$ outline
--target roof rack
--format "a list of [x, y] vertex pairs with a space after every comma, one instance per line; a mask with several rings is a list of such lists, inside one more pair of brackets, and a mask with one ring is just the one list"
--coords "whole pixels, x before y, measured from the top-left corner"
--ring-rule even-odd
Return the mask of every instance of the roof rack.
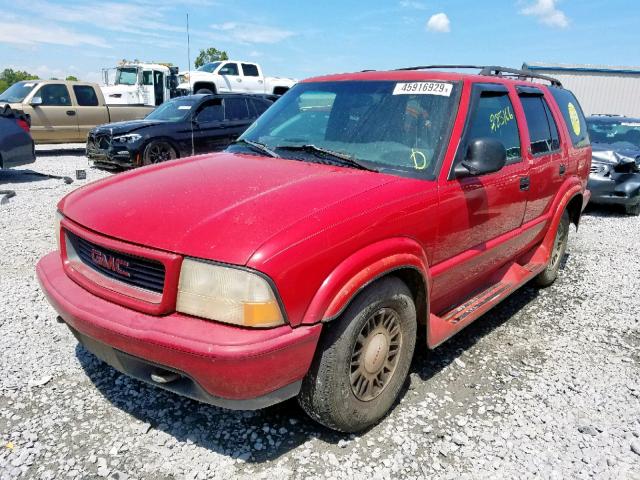
[[536, 73], [530, 70], [515, 69], [497, 66], [460, 65], [426, 65], [424, 66], [419, 66], [399, 68], [395, 70], [401, 71], [410, 70], [437, 69], [478, 69], [480, 70], [479, 74], [486, 76], [512, 76], [521, 79], [539, 79], [547, 81], [553, 86], [562, 87], [562, 85], [560, 81], [552, 77]]

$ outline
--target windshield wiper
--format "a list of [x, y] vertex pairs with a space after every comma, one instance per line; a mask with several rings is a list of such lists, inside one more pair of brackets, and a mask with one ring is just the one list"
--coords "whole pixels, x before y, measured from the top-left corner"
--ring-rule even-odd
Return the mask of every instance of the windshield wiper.
[[261, 153], [266, 154], [270, 157], [279, 158], [279, 155], [265, 145], [261, 143], [245, 139], [240, 139], [236, 141], [235, 140], [234, 144], [246, 144], [250, 146], [253, 150]]
[[274, 148], [278, 149], [294, 151], [302, 151], [321, 155], [325, 157], [328, 157], [337, 163], [368, 171], [378, 172], [378, 170], [367, 166], [357, 161], [350, 155], [344, 153], [338, 152], [311, 144], [306, 144], [302, 145], [279, 145]]

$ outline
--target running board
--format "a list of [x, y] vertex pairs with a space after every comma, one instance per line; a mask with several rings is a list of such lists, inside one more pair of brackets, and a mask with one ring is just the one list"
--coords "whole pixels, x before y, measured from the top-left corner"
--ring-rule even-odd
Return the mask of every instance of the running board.
[[428, 334], [428, 348], [434, 348], [442, 343], [495, 306], [516, 290], [535, 277], [545, 269], [547, 263], [539, 263], [535, 257], [523, 265], [513, 261], [498, 271], [487, 288], [477, 292], [461, 304], [437, 315], [432, 313], [429, 317]]

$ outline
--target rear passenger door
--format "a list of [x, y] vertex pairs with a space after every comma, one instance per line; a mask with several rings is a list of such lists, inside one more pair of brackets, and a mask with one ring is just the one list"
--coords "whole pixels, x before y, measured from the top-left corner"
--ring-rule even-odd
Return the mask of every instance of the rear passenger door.
[[567, 167], [558, 131], [557, 123], [542, 90], [536, 87], [524, 86], [517, 87], [518, 93], [526, 119], [528, 133], [526, 155], [530, 165], [530, 183], [524, 219], [525, 223], [536, 219], [550, 210], [555, 194], [559, 189], [567, 173]]
[[[434, 313], [458, 302], [475, 291], [487, 287], [486, 281], [499, 268], [525, 247], [527, 240], [523, 235], [509, 235], [521, 226], [526, 204], [526, 183], [528, 179], [529, 167], [522, 154], [518, 123], [513, 105], [516, 98], [503, 84], [475, 84], [472, 90], [469, 110], [466, 123], [454, 162], [444, 178], [440, 179], [440, 210], [438, 245], [434, 252], [434, 270], [439, 270], [437, 264], [443, 262], [442, 273], [434, 277], [433, 293]], [[454, 174], [455, 166], [465, 158], [468, 145], [477, 138], [491, 138], [501, 141], [507, 152], [507, 164], [499, 171], [485, 175], [456, 178]]]
[[41, 98], [41, 103], [24, 110], [32, 116], [32, 136], [35, 141], [42, 143], [50, 142], [55, 143], [79, 141], [80, 137], [75, 107], [73, 106], [69, 90], [65, 84], [44, 84], [33, 94], [32, 101], [37, 98]]
[[231, 141], [232, 141], [239, 137], [248, 127], [254, 121], [253, 114], [249, 107], [247, 98], [241, 97], [230, 97], [224, 99], [224, 121], [227, 134]]
[[243, 75], [242, 82], [244, 86], [243, 91], [254, 93], [264, 93], [265, 91], [264, 80], [260, 76], [260, 74], [257, 65], [253, 64], [242, 63], [241, 66]]
[[98, 96], [93, 86], [89, 85], [74, 85], [72, 87], [76, 100], [76, 113], [79, 131], [79, 136], [82, 141], [86, 141], [89, 131], [96, 126], [101, 124], [108, 123], [109, 119], [107, 109], [104, 105], [100, 107]]

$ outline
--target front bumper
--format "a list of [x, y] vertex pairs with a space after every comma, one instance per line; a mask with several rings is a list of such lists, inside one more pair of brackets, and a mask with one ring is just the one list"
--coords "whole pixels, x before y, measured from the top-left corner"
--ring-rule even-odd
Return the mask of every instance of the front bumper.
[[640, 203], [640, 173], [617, 173], [613, 172], [608, 176], [590, 175], [588, 182], [588, 189], [592, 192], [591, 202], [595, 204], [606, 204], [635, 205]]
[[[296, 395], [313, 358], [321, 329], [320, 324], [293, 328], [286, 326], [261, 330], [230, 326], [176, 313], [164, 316], [154, 316], [138, 312], [110, 302], [90, 293], [71, 280], [64, 272], [59, 252], [53, 252], [40, 260], [36, 268], [39, 281], [49, 301], [82, 344], [95, 355], [126, 374], [155, 385], [210, 404], [235, 409], [255, 409], [265, 407]], [[149, 375], [158, 368], [179, 374], [179, 379], [165, 384], [155, 383]]]
[[95, 166], [107, 168], [132, 168], [140, 165], [140, 154], [137, 149], [124, 146], [115, 145], [103, 150], [87, 146], [86, 153], [87, 157]]

